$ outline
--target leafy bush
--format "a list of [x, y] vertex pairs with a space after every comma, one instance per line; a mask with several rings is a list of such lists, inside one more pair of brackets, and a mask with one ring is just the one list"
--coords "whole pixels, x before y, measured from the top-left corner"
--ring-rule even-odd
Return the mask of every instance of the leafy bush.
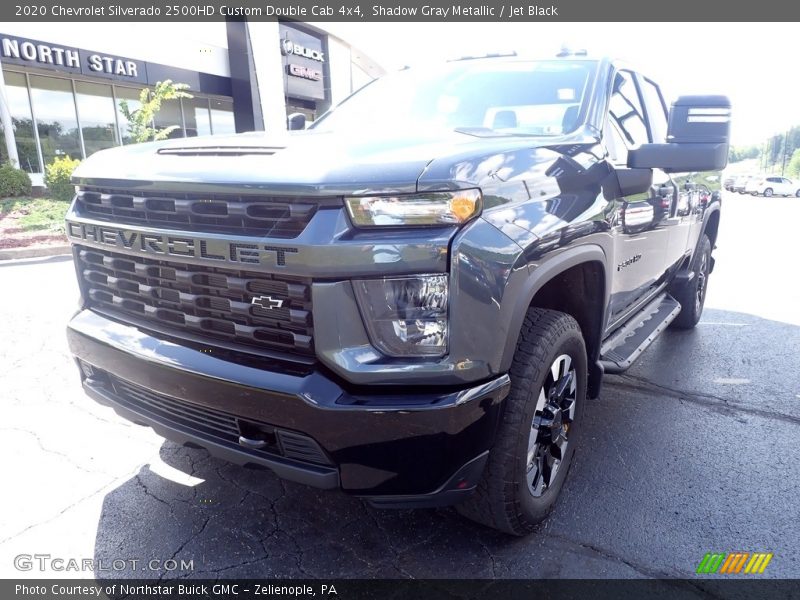
[[0, 166], [0, 197], [5, 197], [29, 195], [31, 191], [31, 181], [29, 175], [24, 171], [15, 168], [7, 162]]
[[66, 157], [56, 157], [51, 164], [46, 167], [45, 182], [52, 197], [61, 200], [70, 201], [74, 194], [74, 186], [70, 181], [71, 176], [76, 167], [80, 164], [79, 160]]

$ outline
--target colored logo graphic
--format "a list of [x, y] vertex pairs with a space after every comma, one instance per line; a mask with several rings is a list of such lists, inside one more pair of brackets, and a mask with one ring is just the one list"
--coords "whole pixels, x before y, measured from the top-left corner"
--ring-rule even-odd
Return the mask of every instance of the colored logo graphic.
[[706, 553], [697, 568], [695, 573], [702, 574], [760, 574], [764, 572], [767, 566], [773, 557], [773, 553]]

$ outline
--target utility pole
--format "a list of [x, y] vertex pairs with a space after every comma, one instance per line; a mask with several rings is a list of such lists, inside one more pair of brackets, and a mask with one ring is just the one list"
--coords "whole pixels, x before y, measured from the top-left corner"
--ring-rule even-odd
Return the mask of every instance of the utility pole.
[[6, 89], [4, 78], [2, 71], [2, 63], [0, 63], [0, 120], [2, 123], [6, 147], [11, 165], [20, 169], [20, 164], [15, 141], [13, 126], [9, 105], [7, 98]]
[[788, 147], [789, 130], [788, 129], [784, 136], [784, 142], [783, 155], [781, 175], [783, 178], [785, 171], [786, 163]]

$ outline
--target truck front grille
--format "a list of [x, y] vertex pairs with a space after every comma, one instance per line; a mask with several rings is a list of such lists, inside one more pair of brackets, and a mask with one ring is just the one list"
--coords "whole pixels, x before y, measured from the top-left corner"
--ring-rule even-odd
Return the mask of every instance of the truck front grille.
[[293, 198], [265, 196], [245, 196], [226, 194], [186, 194], [162, 192], [147, 193], [128, 190], [86, 187], [77, 192], [75, 208], [80, 215], [121, 224], [145, 225], [162, 228], [262, 236], [276, 238], [294, 238], [301, 234], [317, 210], [317, 203]]
[[[274, 350], [307, 356], [313, 356], [313, 330], [310, 289], [310, 279], [194, 265], [129, 255], [77, 246], [78, 270], [85, 296], [90, 306], [99, 311], [124, 320], [126, 315], [155, 324], [179, 338], [183, 331], [213, 343], [214, 339], [263, 350]], [[261, 305], [252, 304], [252, 299], [258, 297]]]

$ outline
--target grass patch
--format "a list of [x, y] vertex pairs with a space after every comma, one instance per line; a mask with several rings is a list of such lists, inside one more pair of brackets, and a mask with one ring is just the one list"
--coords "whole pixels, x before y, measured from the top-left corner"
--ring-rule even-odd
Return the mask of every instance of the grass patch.
[[46, 230], [51, 231], [63, 232], [65, 215], [69, 207], [69, 202], [45, 198], [10, 198], [0, 200], [0, 218], [5, 219], [11, 218], [14, 222], [14, 226], [26, 231]]

